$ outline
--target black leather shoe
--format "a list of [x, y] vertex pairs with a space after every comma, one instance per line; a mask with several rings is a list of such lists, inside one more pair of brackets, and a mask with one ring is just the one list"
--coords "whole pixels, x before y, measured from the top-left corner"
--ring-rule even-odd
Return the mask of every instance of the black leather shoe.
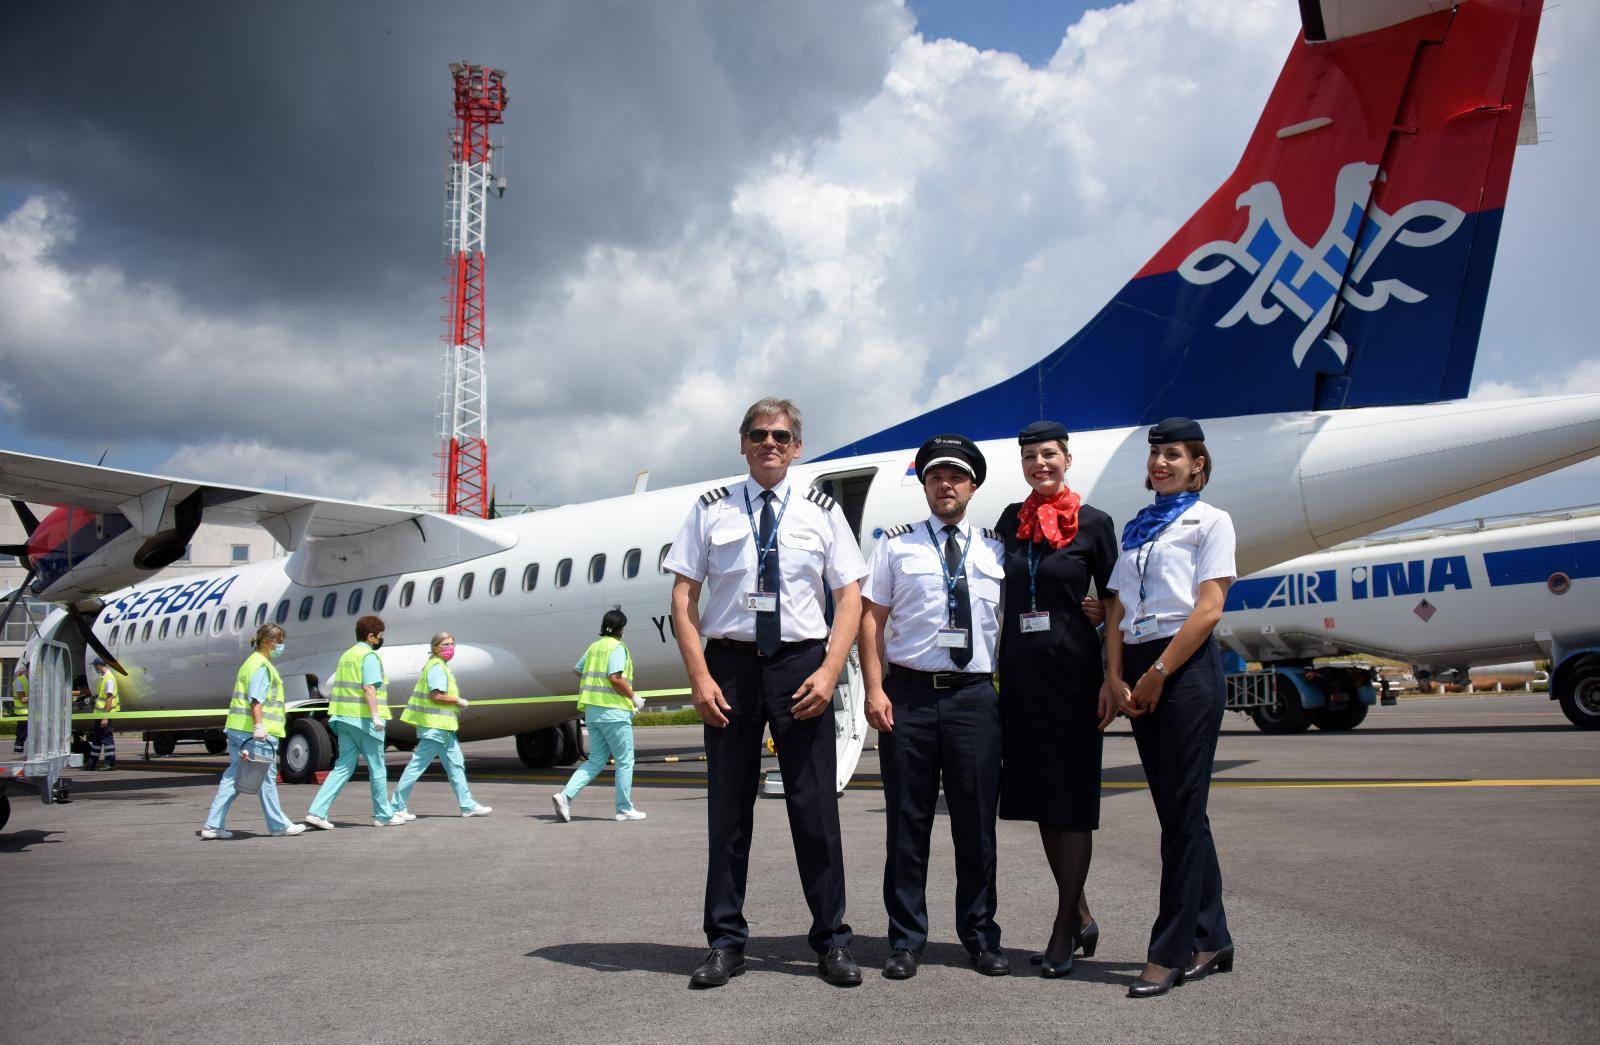
[[919, 956], [917, 952], [902, 948], [894, 949], [883, 966], [883, 974], [886, 979], [901, 980], [908, 979], [916, 975], [919, 967]]
[[1184, 970], [1183, 978], [1187, 981], [1200, 979], [1214, 972], [1223, 973], [1231, 972], [1234, 966], [1235, 954], [1234, 948], [1231, 944], [1211, 954], [1210, 958], [1202, 962], [1197, 962]]
[[745, 972], [745, 960], [743, 954], [721, 949], [711, 949], [704, 961], [691, 973], [690, 984], [691, 989], [703, 989], [723, 986], [733, 977], [741, 975]]
[[1141, 978], [1136, 979], [1127, 992], [1128, 998], [1145, 998], [1163, 995], [1174, 987], [1183, 983], [1184, 971], [1180, 968], [1171, 968], [1159, 981], [1148, 981]]
[[1059, 962], [1052, 961], [1046, 956], [1041, 956], [1041, 978], [1058, 978], [1068, 976], [1073, 972], [1074, 966], [1073, 954], [1069, 952], [1064, 960]]
[[[1084, 958], [1092, 958], [1096, 952], [1099, 936], [1097, 922], [1091, 921], [1079, 931], [1076, 943], [1075, 950], [1082, 950]], [[1042, 965], [1045, 959], [1045, 955], [1042, 951], [1030, 955], [1029, 962], [1034, 965]]]
[[1010, 974], [1010, 961], [999, 949], [992, 951], [982, 951], [972, 957], [973, 963], [979, 972], [987, 976], [1002, 976]]
[[819, 975], [827, 982], [835, 986], [850, 987], [861, 985], [862, 975], [859, 965], [852, 958], [847, 948], [836, 947], [829, 950], [819, 958], [818, 967]]

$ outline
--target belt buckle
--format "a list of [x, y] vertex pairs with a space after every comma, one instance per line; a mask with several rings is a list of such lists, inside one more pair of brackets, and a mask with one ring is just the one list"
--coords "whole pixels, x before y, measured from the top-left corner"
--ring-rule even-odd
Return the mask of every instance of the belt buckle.
[[952, 673], [944, 672], [936, 672], [932, 674], [932, 685], [935, 690], [942, 690], [954, 687], [944, 684], [944, 680], [950, 679]]

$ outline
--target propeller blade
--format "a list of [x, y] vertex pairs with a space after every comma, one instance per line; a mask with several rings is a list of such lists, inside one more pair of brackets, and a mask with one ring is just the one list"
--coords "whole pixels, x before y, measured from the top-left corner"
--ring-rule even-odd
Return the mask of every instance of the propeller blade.
[[31, 553], [28, 544], [10, 544], [6, 545], [0, 545], [0, 553], [12, 555], [20, 561], [25, 560]]
[[38, 520], [26, 503], [20, 500], [12, 499], [12, 504], [17, 515], [30, 537], [39, 525]]
[[30, 567], [27, 571], [25, 578], [12, 594], [4, 609], [0, 614], [0, 628], [3, 628], [14, 610], [26, 592], [28, 587], [36, 572]]
[[71, 606], [65, 606], [65, 611], [76, 627], [88, 646], [113, 669], [125, 677], [129, 675], [98, 637], [93, 633], [91, 621], [79, 610]]

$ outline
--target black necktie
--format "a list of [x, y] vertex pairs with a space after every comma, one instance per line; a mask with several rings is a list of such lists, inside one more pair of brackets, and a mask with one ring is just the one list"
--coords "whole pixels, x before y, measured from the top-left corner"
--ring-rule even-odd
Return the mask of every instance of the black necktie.
[[943, 529], [946, 535], [944, 554], [949, 574], [956, 577], [953, 598], [955, 603], [950, 626], [966, 631], [967, 641], [964, 647], [949, 649], [951, 660], [958, 667], [965, 667], [972, 658], [974, 637], [972, 633], [970, 601], [961, 548], [957, 540], [957, 526], [947, 524]]
[[[771, 547], [760, 566], [761, 576], [761, 590], [778, 596], [780, 592], [778, 564], [778, 552], [774, 535], [775, 519], [772, 504], [775, 494], [768, 489], [760, 494], [763, 501], [759, 527], [759, 551]], [[756, 645], [760, 654], [769, 656], [777, 652], [781, 639], [781, 604], [771, 612], [758, 612], [756, 616]]]

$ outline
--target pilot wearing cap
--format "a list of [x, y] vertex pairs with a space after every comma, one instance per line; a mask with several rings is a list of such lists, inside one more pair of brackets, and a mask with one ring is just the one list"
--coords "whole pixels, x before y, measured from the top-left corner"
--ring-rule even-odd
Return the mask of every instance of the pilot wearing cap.
[[993, 678], [1004, 572], [1002, 543], [994, 531], [971, 525], [966, 507], [986, 476], [986, 461], [974, 442], [959, 435], [938, 435], [921, 445], [914, 464], [929, 507], [928, 517], [884, 530], [872, 556], [864, 589], [864, 607], [859, 645], [870, 723], [877, 729], [887, 812], [887, 839], [883, 889], [891, 952], [882, 971], [890, 980], [915, 976], [929, 929], [925, 892], [930, 840], [942, 776], [955, 853], [956, 875], [956, 933], [980, 973], [1003, 976], [1010, 971], [996, 922], [996, 812], [999, 793], [1001, 744], [999, 706]]
[[858, 986], [862, 975], [849, 950], [854, 938], [845, 918], [845, 874], [837, 804], [836, 742], [829, 705], [859, 627], [860, 580], [867, 570], [849, 523], [831, 496], [790, 481], [788, 469], [801, 450], [801, 413], [789, 399], [765, 398], [750, 406], [740, 426], [740, 449], [750, 469], [747, 479], [700, 495], [662, 565], [677, 575], [672, 592], [672, 622], [704, 733], [708, 767], [708, 861], [704, 927], [711, 950], [690, 977], [691, 988], [717, 988], [743, 972], [748, 926], [743, 911], [764, 727], [770, 729], [776, 748], [801, 884], [813, 919], [807, 940], [818, 955], [819, 976], [834, 986]]

